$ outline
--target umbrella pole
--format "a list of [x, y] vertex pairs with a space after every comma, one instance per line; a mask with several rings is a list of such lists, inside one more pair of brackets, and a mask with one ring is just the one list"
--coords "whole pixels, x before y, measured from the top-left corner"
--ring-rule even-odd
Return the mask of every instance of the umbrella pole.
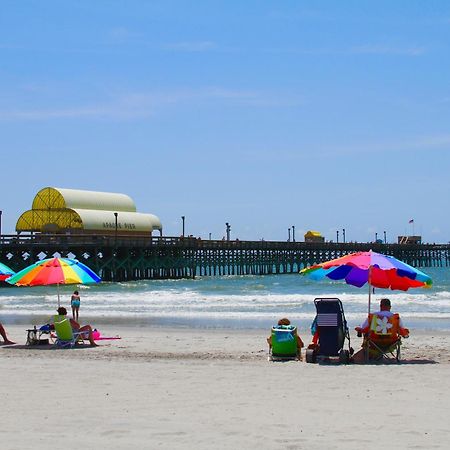
[[57, 287], [58, 303], [58, 310], [60, 307], [60, 296], [59, 287], [59, 283], [57, 283]]
[[[368, 279], [369, 292], [368, 303], [368, 316], [367, 320], [369, 325], [369, 334], [370, 332], [370, 320], [371, 300], [372, 289], [371, 280], [372, 267], [371, 265], [369, 266]], [[369, 360], [369, 347], [367, 342], [366, 342], [364, 355], [366, 364]]]

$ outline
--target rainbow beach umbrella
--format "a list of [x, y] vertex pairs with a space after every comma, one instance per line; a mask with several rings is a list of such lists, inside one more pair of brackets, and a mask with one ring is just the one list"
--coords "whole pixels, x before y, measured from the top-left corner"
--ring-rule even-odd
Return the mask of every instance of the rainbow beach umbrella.
[[6, 280], [9, 283], [18, 286], [28, 286], [51, 285], [56, 284], [58, 287], [58, 308], [60, 305], [59, 284], [82, 284], [97, 283], [101, 281], [100, 277], [87, 266], [80, 262], [74, 259], [64, 258], [49, 258], [37, 262], [25, 268]]
[[10, 268], [4, 264], [0, 262], [0, 281], [3, 281], [8, 278], [15, 274], [15, 272]]
[[370, 314], [371, 291], [374, 287], [386, 289], [406, 291], [410, 288], [430, 288], [432, 284], [432, 279], [427, 275], [421, 271], [399, 260], [394, 257], [378, 253], [372, 251], [349, 254], [339, 258], [311, 266], [301, 270], [299, 274], [306, 275], [315, 280], [320, 280], [326, 277], [332, 280], [345, 280], [347, 284], [359, 287], [361, 287], [368, 283], [369, 289], [369, 302], [368, 309]]

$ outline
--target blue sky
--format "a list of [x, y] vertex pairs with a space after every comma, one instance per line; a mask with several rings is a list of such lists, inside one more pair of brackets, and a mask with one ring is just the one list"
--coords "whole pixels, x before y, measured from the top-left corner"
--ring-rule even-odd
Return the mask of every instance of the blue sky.
[[139, 211], [159, 215], [167, 235], [181, 234], [181, 215], [186, 216], [186, 234], [222, 239], [227, 221], [231, 224], [231, 238], [248, 239], [287, 240], [289, 227], [295, 224], [297, 241], [307, 229], [320, 230], [327, 239], [335, 239], [337, 230], [346, 229], [347, 240], [370, 241], [386, 232], [389, 241], [413, 229], [407, 222], [414, 218], [414, 231], [427, 242], [450, 241], [450, 3], [446, 1], [314, 1], [206, 1], [2, 0], [0, 16], [0, 136], [3, 194], [0, 204], [3, 233], [13, 233], [18, 216], [30, 207], [37, 190], [48, 186], [128, 193], [135, 201]]

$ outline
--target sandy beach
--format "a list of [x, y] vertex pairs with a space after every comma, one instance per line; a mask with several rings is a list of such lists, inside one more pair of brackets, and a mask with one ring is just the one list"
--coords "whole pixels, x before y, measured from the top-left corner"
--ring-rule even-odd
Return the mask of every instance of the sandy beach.
[[[9, 336], [19, 345], [0, 348], [0, 360], [3, 381], [0, 388], [2, 403], [0, 438], [2, 449], [44, 449], [62, 442], [65, 448], [108, 449], [146, 448], [189, 449], [269, 449], [275, 446], [292, 449], [346, 449], [391, 447], [400, 448], [448, 448], [450, 429], [448, 425], [448, 406], [450, 399], [450, 338], [445, 332], [417, 331], [403, 344], [403, 363], [365, 366], [288, 362], [278, 363], [268, 362], [264, 331], [151, 328], [147, 327], [103, 329], [102, 335], [121, 334], [122, 340], [102, 341], [99, 348], [54, 349], [50, 347], [26, 347], [24, 326], [8, 326]], [[360, 343], [355, 339], [352, 344], [356, 349]]]

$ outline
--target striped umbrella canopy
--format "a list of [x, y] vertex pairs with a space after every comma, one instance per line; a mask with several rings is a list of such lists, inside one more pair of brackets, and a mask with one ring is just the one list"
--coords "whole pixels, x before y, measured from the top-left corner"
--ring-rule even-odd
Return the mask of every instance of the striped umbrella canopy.
[[0, 281], [3, 281], [8, 278], [12, 275], [16, 274], [15, 273], [13, 270], [4, 264], [0, 262]]
[[300, 274], [307, 275], [312, 279], [319, 280], [326, 277], [332, 280], [345, 280], [347, 284], [350, 284], [354, 286], [361, 287], [368, 283], [369, 287], [369, 314], [372, 287], [406, 291], [410, 288], [429, 288], [432, 284], [432, 279], [427, 275], [421, 271], [391, 256], [370, 251], [368, 252], [360, 252], [349, 254], [339, 258], [311, 266], [300, 271]]
[[64, 258], [49, 258], [37, 262], [25, 268], [6, 280], [8, 283], [19, 286], [58, 285], [58, 306], [60, 306], [59, 284], [80, 284], [97, 283], [101, 281], [100, 277], [86, 265], [74, 259]]

